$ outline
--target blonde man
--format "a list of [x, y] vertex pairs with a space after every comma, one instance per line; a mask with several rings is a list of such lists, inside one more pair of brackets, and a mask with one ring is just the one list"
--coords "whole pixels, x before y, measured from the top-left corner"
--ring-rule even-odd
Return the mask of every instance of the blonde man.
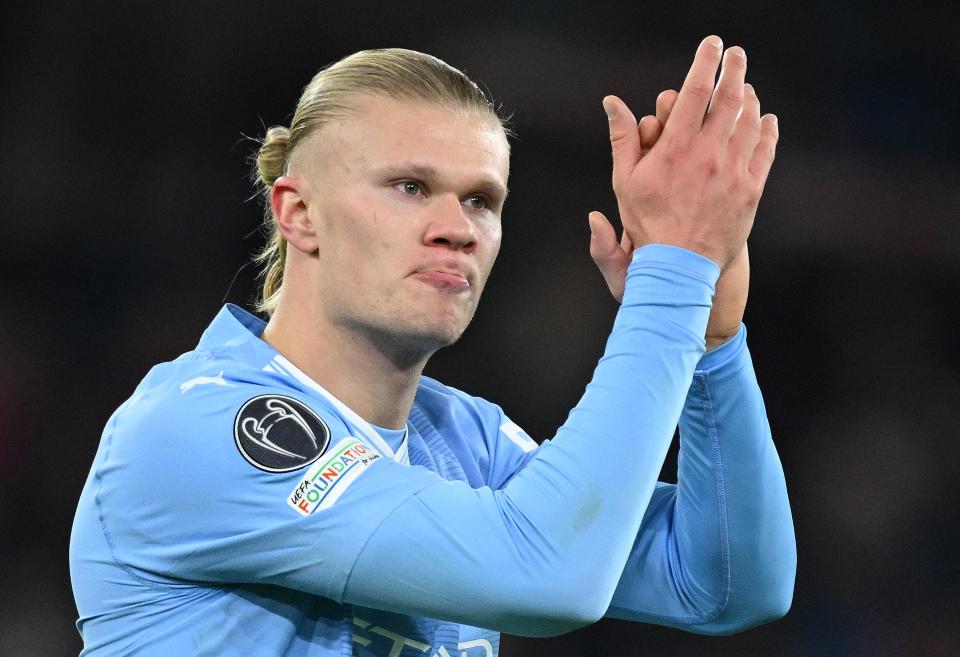
[[[700, 46], [682, 90], [660, 95], [657, 114], [639, 122], [615, 96], [604, 99], [614, 149], [613, 181], [626, 234], [621, 246], [604, 216], [591, 214], [591, 251], [622, 308], [588, 391], [554, 438], [538, 446], [496, 406], [420, 375], [430, 355], [457, 339], [471, 319], [499, 248], [509, 165], [507, 134], [488, 100], [462, 73], [427, 55], [398, 49], [357, 53], [320, 72], [305, 90], [289, 128], [271, 128], [257, 158], [272, 236], [260, 259], [265, 268], [264, 321], [232, 305], [221, 310], [194, 351], [154, 368], [109, 421], [78, 507], [71, 544], [71, 568], [86, 655], [252, 655], [489, 657], [498, 653], [499, 631], [536, 636], [561, 634], [607, 615], [714, 634], [737, 631], [780, 617], [791, 601], [796, 556], [788, 501], [741, 325], [748, 275], [745, 245], [778, 139], [776, 125], [745, 81], [745, 54], [709, 36]], [[682, 443], [678, 486], [655, 481], [679, 419]]]

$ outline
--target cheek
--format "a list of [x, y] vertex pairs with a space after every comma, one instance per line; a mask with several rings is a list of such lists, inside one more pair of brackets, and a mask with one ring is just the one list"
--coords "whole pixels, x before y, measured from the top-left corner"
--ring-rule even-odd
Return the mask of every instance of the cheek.
[[356, 201], [348, 204], [338, 204], [325, 209], [324, 215], [317, 226], [323, 226], [317, 237], [325, 243], [323, 251], [332, 257], [339, 260], [352, 261], [376, 249], [382, 241], [377, 208], [367, 203], [361, 198], [356, 198]]
[[479, 243], [478, 256], [479, 263], [482, 270], [482, 277], [484, 281], [487, 279], [494, 263], [499, 252], [502, 235], [500, 223], [497, 222], [485, 228], [482, 238]]
[[491, 264], [499, 252], [502, 236], [501, 224], [498, 220], [497, 222], [493, 222], [486, 228], [483, 241], [484, 249], [488, 253]]

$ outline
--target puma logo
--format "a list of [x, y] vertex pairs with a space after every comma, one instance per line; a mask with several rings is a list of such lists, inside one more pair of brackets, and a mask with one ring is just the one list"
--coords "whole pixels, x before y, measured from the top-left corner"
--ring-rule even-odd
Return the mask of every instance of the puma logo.
[[202, 376], [191, 379], [181, 384], [180, 389], [181, 393], [185, 393], [194, 387], [199, 385], [212, 384], [229, 387], [236, 387], [235, 384], [232, 384], [225, 381], [223, 377], [223, 371], [215, 376]]

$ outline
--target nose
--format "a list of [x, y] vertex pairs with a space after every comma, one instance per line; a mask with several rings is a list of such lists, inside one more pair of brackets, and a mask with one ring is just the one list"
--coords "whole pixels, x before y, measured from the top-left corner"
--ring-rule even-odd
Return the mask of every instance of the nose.
[[463, 206], [455, 196], [449, 194], [436, 200], [424, 238], [426, 245], [435, 246], [472, 253], [476, 249], [477, 241], [477, 232], [474, 223], [466, 214]]

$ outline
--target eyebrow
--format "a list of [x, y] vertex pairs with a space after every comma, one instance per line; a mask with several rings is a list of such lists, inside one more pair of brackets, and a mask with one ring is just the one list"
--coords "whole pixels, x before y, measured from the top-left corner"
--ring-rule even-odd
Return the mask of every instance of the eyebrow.
[[[379, 170], [386, 175], [400, 177], [412, 175], [416, 177], [425, 179], [442, 177], [441, 171], [431, 165], [413, 162], [396, 165], [388, 165]], [[510, 189], [495, 179], [487, 177], [481, 177], [470, 186], [478, 191], [498, 196], [505, 201]]]

